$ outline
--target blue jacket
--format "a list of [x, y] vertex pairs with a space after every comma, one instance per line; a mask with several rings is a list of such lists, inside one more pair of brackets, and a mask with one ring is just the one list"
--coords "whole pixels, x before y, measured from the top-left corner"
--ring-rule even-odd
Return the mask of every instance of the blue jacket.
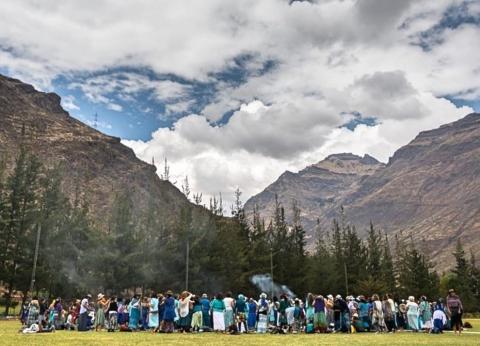
[[170, 297], [166, 298], [164, 306], [164, 314], [163, 319], [168, 322], [173, 322], [175, 318], [176, 314], [175, 313], [175, 300], [173, 297]]

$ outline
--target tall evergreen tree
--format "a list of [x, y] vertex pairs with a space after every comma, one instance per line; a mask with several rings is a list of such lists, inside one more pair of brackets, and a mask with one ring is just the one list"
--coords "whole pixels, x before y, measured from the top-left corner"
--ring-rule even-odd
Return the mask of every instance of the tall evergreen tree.
[[368, 251], [368, 263], [367, 265], [368, 271], [371, 275], [381, 273], [381, 265], [383, 254], [384, 248], [381, 233], [375, 229], [371, 221], [367, 237]]
[[331, 248], [329, 241], [328, 234], [323, 234], [320, 228], [320, 220], [317, 219], [317, 223], [315, 231], [315, 250], [313, 254], [309, 259], [309, 269], [307, 273], [309, 291], [321, 293], [331, 292], [336, 292], [336, 283], [335, 260], [331, 253]]
[[0, 264], [2, 274], [8, 287], [6, 298], [6, 307], [5, 314], [8, 314], [12, 294], [14, 289], [20, 289], [26, 293], [29, 285], [29, 279], [31, 272], [34, 247], [33, 235], [37, 225], [36, 219], [38, 215], [40, 163], [36, 157], [28, 151], [26, 147], [22, 145], [18, 156], [15, 162], [14, 170], [8, 178], [5, 188], [5, 200], [2, 212], [3, 226], [0, 230]]
[[292, 251], [288, 254], [290, 259], [288, 263], [289, 278], [288, 283], [296, 293], [305, 293], [307, 285], [307, 280], [306, 276], [307, 270], [306, 246], [305, 231], [301, 222], [301, 211], [296, 200], [292, 200], [292, 216], [293, 214], [290, 239], [292, 247]]
[[103, 281], [106, 287], [110, 288], [117, 292], [126, 288], [134, 288], [141, 287], [143, 283], [143, 278], [137, 268], [141, 254], [136, 233], [134, 218], [132, 214], [132, 202], [130, 195], [127, 191], [121, 191], [116, 194], [113, 204], [109, 225], [110, 233], [99, 240], [102, 243], [109, 244], [109, 251], [101, 253], [97, 261], [97, 270], [104, 275]]
[[388, 236], [385, 233], [383, 244], [382, 258], [381, 265], [381, 276], [382, 280], [385, 285], [385, 289], [390, 293], [394, 293], [396, 289], [396, 281], [394, 268], [394, 264], [390, 247]]
[[453, 254], [456, 262], [455, 267], [452, 271], [454, 275], [453, 280], [449, 283], [456, 291], [460, 295], [463, 304], [466, 311], [472, 311], [476, 306], [476, 299], [474, 291], [472, 285], [472, 268], [469, 263], [466, 257], [465, 251], [461, 242], [458, 238], [455, 250]]

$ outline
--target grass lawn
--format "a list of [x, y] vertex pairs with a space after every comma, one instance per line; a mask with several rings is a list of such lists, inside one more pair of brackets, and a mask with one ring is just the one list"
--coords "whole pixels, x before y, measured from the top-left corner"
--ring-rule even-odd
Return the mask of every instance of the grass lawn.
[[[257, 335], [253, 334], [247, 335], [219, 335], [211, 333], [197, 334], [153, 334], [146, 332], [128, 333], [86, 332], [82, 333], [76, 332], [59, 331], [52, 333], [23, 335], [18, 333], [19, 325], [18, 321], [0, 321], [0, 345], [102, 345], [133, 345], [137, 346], [154, 344], [173, 345], [230, 345], [234, 346], [257, 345], [342, 345], [350, 344], [355, 345], [458, 345], [480, 345], [480, 334], [465, 334], [458, 336], [448, 333], [441, 335], [431, 335], [419, 333], [415, 334], [408, 332], [393, 334], [384, 334], [362, 333], [351, 335], [334, 334], [322, 335]], [[476, 331], [480, 331], [480, 320], [470, 320]]]

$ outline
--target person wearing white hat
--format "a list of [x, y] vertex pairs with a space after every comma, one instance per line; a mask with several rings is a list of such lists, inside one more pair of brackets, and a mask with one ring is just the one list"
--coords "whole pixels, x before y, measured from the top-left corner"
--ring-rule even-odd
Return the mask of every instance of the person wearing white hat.
[[110, 301], [106, 299], [105, 295], [101, 293], [100, 292], [97, 296], [97, 310], [95, 316], [95, 330], [98, 331], [102, 329], [105, 325], [105, 310], [108, 308]]
[[418, 325], [419, 307], [417, 303], [416, 304], [415, 299], [413, 296], [409, 296], [408, 301], [406, 305], [407, 313], [408, 327], [414, 332], [418, 332], [419, 327]]
[[77, 330], [80, 332], [81, 331], [86, 331], [88, 330], [87, 323], [87, 319], [90, 308], [89, 305], [89, 300], [93, 297], [89, 294], [87, 294], [82, 300], [81, 302], [79, 315], [78, 322], [78, 326]]
[[329, 294], [327, 297], [326, 302], [326, 315], [327, 319], [328, 327], [330, 330], [334, 329], [335, 320], [334, 317], [334, 309], [333, 311], [334, 306], [334, 302], [333, 295]]

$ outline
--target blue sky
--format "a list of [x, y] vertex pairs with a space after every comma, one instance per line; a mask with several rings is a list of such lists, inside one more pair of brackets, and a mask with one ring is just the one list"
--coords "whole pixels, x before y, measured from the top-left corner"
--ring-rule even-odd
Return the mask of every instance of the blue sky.
[[385, 162], [398, 148], [412, 140], [420, 132], [456, 120], [480, 108], [480, 0], [399, 1], [395, 0], [295, 1], [282, 0], [242, 1], [209, 0], [155, 1], [59, 1], [0, 1], [0, 73], [21, 79], [45, 91], [53, 91], [62, 96], [63, 105], [71, 115], [92, 126], [97, 113], [99, 130], [122, 139], [143, 160], [161, 162], [163, 157], [168, 157], [174, 179], [178, 181], [188, 176], [194, 192], [202, 192], [206, 198], [222, 193], [226, 202], [238, 186], [243, 190], [245, 199], [261, 190], [287, 169], [295, 171], [337, 152], [350, 152], [360, 155], [369, 154]]
[[[234, 59], [228, 67], [221, 71], [209, 74], [209, 81], [201, 81], [183, 78], [172, 74], [158, 74], [150, 69], [120, 66], [113, 69], [98, 71], [94, 73], [77, 73], [58, 76], [52, 80], [51, 90], [61, 95], [64, 100], [64, 105], [71, 115], [92, 126], [96, 123], [98, 129], [107, 134], [131, 140], [149, 140], [156, 129], [163, 127], [171, 127], [180, 117], [193, 113], [200, 113], [202, 109], [214, 100], [218, 84], [233, 86], [237, 86], [245, 82], [250, 74], [254, 73], [259, 76], [269, 72], [274, 68], [275, 62], [271, 60], [264, 61], [256, 70], [252, 71], [245, 66], [252, 58], [246, 54]], [[110, 83], [126, 80], [132, 75], [147, 80], [153, 84], [157, 82], [173, 82], [175, 86], [179, 85], [185, 89], [180, 96], [171, 99], [159, 97], [155, 93], [155, 85], [140, 87], [133, 91], [127, 93], [120, 83], [111, 89], [107, 88], [100, 90], [85, 85], [85, 81], [97, 81], [94, 85], [105, 86]], [[231, 109], [219, 115], [219, 119], [214, 122], [220, 125], [226, 123], [236, 109]], [[168, 105], [175, 104], [187, 102], [186, 108], [169, 110]], [[108, 80], [97, 80], [104, 78]]]

